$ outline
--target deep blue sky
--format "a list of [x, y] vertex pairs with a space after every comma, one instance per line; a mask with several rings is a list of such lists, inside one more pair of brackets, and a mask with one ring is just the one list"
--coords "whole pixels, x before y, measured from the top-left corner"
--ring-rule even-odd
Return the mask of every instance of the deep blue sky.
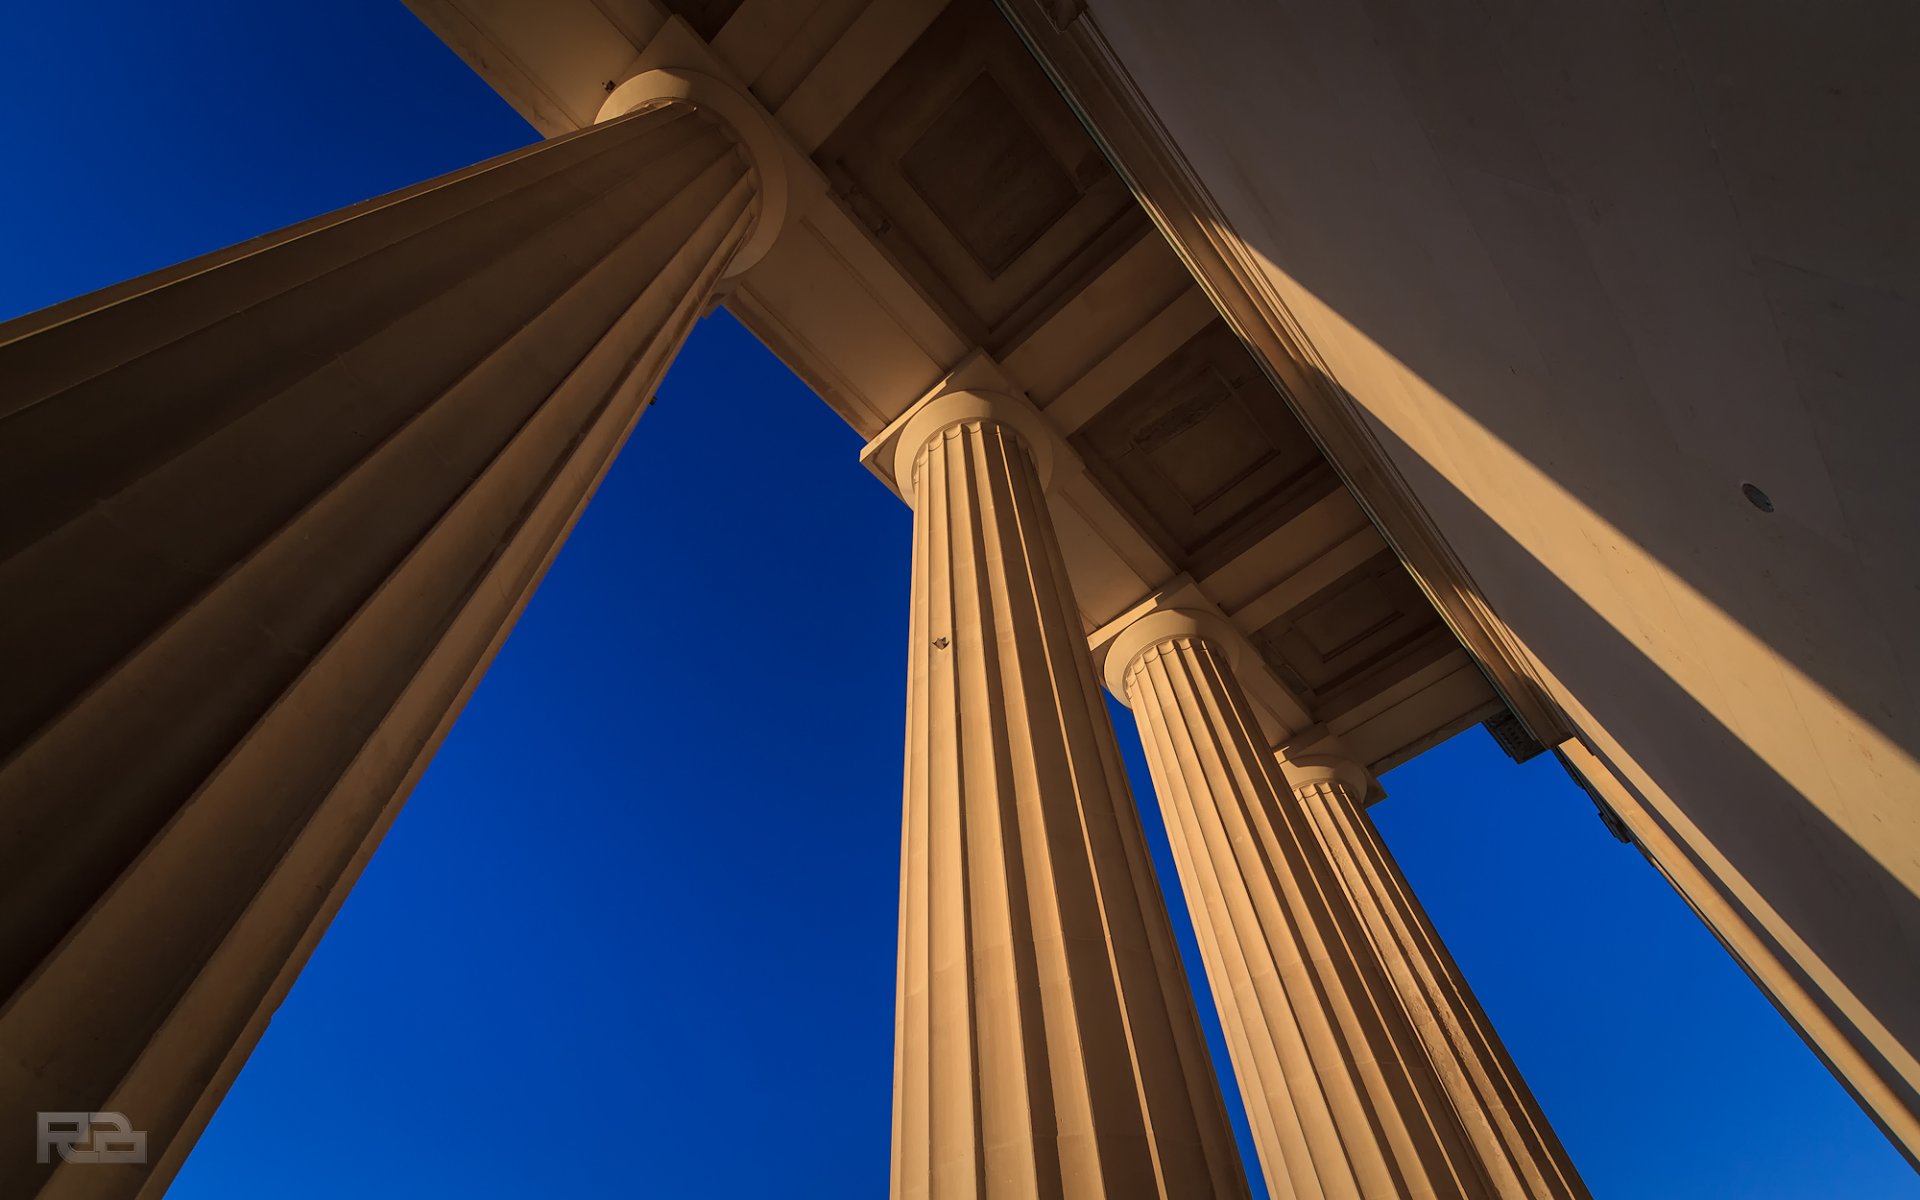
[[[909, 512], [854, 463], [858, 439], [724, 314], [704, 323], [179, 1178], [175, 1197], [881, 1196], [887, 1175]], [[1476, 729], [1391, 774], [1377, 821], [1598, 1196], [1628, 1199], [1920, 1197], [1920, 1183], [1637, 852], [1614, 842], [1550, 758], [1515, 767]], [[533, 133], [394, 0], [287, 5], [229, 1], [13, 3], [0, 6], [0, 317], [12, 315], [523, 145]], [[1130, 717], [1115, 711], [1137, 792], [1151, 795]]]

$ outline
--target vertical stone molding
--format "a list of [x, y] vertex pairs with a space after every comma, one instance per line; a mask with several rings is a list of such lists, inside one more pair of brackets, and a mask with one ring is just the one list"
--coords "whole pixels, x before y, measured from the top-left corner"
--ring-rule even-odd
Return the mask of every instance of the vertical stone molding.
[[1354, 764], [1321, 759], [1283, 765], [1267, 747], [1230, 665], [1238, 639], [1212, 614], [1162, 610], [1121, 631], [1107, 653], [1107, 679], [1136, 715], [1264, 1172], [1275, 1196], [1584, 1198], [1586, 1189], [1361, 809], [1370, 779]]
[[[103, 1197], [159, 1195], [203, 1126], [645, 406], [668, 363], [757, 221], [756, 175], [728, 127], [683, 102], [636, 113], [0, 326], [0, 663], [0, 1058], [0, 1176], [16, 1194]], [[148, 1138], [146, 1165], [36, 1163], [35, 1112], [120, 1112]]]
[[915, 508], [892, 1183], [895, 1197], [1184, 1197], [1245, 1195], [1244, 1178], [1096, 679], [1043, 494], [1050, 436], [1037, 416], [1013, 399], [961, 392], [935, 399], [907, 422], [897, 443], [896, 480]]

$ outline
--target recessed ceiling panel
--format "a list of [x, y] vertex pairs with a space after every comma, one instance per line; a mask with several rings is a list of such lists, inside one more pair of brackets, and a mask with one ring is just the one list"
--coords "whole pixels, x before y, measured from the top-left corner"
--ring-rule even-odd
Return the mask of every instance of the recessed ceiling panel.
[[1456, 643], [1410, 575], [1390, 552], [1383, 552], [1254, 633], [1251, 640], [1265, 661], [1308, 707], [1316, 721], [1327, 721], [1454, 648]]
[[1153, 232], [1134, 199], [1014, 32], [990, 3], [952, 3], [818, 150], [817, 160], [842, 200], [900, 266], [967, 336], [992, 353], [1002, 352], [1128, 246]]
[[991, 74], [983, 72], [972, 81], [898, 161], [899, 168], [921, 197], [990, 277], [998, 277], [1013, 261], [1059, 221], [1081, 197], [1081, 191]]
[[1091, 467], [1188, 570], [1200, 573], [1215, 559], [1246, 544], [1338, 485], [1336, 479], [1274, 388], [1224, 324], [1216, 321], [1156, 366], [1086, 425], [1073, 439]]

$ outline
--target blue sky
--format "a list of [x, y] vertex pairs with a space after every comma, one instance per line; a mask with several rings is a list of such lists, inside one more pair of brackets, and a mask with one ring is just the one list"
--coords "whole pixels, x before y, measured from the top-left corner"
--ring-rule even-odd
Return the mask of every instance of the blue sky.
[[[176, 1197], [500, 1196], [855, 1196], [884, 1194], [887, 1173], [909, 512], [857, 465], [854, 434], [723, 313], [704, 323], [176, 1183]], [[1550, 758], [1515, 767], [1476, 729], [1393, 773], [1375, 819], [1599, 1197], [1920, 1197], [1920, 1182], [1638, 853], [1613, 841]], [[174, 4], [13, 4], [0, 8], [1, 316], [14, 315], [522, 145], [534, 134], [394, 0], [337, 0], [323, 7], [184, 0]], [[1122, 744], [1172, 885], [1131, 718], [1115, 709]]]

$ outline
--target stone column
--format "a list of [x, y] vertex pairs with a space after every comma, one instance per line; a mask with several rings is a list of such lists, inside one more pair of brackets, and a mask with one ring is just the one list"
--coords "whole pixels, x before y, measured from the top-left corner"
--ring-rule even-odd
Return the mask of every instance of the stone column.
[[1188, 1197], [1245, 1194], [1243, 1175], [1096, 679], [1042, 491], [1053, 437], [1033, 411], [1008, 398], [961, 392], [938, 397], [907, 421], [897, 443], [895, 477], [915, 508], [892, 1183], [896, 1197]]
[[1361, 808], [1370, 780], [1360, 767], [1328, 758], [1283, 764], [1269, 751], [1229, 662], [1239, 641], [1221, 618], [1202, 613], [1160, 610], [1122, 631], [1108, 650], [1107, 680], [1135, 711], [1264, 1171], [1276, 1196], [1585, 1197], [1586, 1189]]
[[[676, 349], [748, 242], [762, 236], [764, 163], [752, 162], [729, 127], [687, 100], [680, 98], [0, 326], [0, 663], [0, 1129], [0, 1193], [116, 1197], [163, 1191], [647, 403]], [[146, 1136], [145, 1164], [38, 1164], [31, 1134], [42, 1111], [121, 1113]]]

